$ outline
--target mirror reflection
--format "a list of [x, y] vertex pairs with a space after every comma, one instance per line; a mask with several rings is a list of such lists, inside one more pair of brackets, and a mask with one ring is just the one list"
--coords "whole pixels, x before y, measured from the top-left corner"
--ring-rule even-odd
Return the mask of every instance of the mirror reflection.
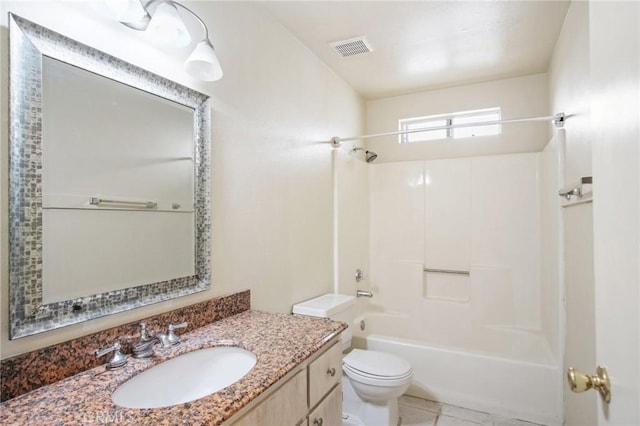
[[10, 335], [13, 339], [189, 294], [210, 288], [210, 109], [208, 96], [148, 72], [16, 16], [10, 14], [10, 142], [9, 235]]
[[[145, 284], [194, 275], [193, 150], [193, 109], [142, 91], [48, 57], [43, 57], [43, 155], [42, 174], [43, 210], [43, 304], [51, 303]], [[103, 201], [91, 203], [92, 198]]]

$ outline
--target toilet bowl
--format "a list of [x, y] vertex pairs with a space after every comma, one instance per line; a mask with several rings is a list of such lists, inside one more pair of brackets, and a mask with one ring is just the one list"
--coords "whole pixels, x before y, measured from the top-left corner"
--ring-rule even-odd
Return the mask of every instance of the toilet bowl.
[[[414, 373], [409, 362], [395, 355], [378, 351], [353, 349], [343, 356], [343, 417], [345, 425], [388, 426], [396, 426], [399, 419], [397, 398], [408, 389]], [[328, 294], [294, 305], [293, 310], [294, 314], [329, 318], [346, 322], [349, 326], [341, 335], [343, 351], [348, 351], [351, 345], [352, 335], [351, 325], [355, 318], [355, 297], [337, 294]]]
[[[356, 417], [364, 425], [394, 426], [398, 424], [399, 413], [397, 399], [409, 388], [413, 375], [413, 371], [408, 361], [394, 355], [378, 351], [354, 349], [343, 358], [343, 371], [353, 392], [345, 393], [343, 410]], [[343, 389], [350, 387], [343, 384]]]
[[343, 358], [343, 373], [351, 380], [355, 391], [364, 400], [379, 403], [398, 397], [404, 393], [410, 385], [413, 375], [411, 365], [405, 360], [394, 355], [378, 351], [354, 349]]

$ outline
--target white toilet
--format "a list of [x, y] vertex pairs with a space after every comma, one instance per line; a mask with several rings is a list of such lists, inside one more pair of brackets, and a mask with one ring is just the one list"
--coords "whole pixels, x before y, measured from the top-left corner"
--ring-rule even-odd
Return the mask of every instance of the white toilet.
[[[369, 350], [354, 349], [343, 356], [343, 413], [344, 425], [395, 426], [399, 424], [398, 397], [408, 389], [413, 376], [413, 371], [409, 362], [392, 354]], [[329, 318], [347, 323], [349, 327], [341, 334], [343, 352], [350, 349], [353, 332], [352, 327], [355, 317], [355, 309], [356, 297], [338, 294], [326, 294], [319, 297], [294, 305], [293, 310], [294, 314]]]

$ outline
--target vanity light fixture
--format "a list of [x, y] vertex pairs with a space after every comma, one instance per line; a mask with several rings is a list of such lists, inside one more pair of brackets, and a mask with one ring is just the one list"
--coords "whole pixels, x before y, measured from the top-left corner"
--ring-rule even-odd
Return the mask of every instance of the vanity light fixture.
[[216, 81], [223, 77], [223, 72], [209, 37], [209, 31], [202, 19], [187, 7], [173, 0], [104, 0], [90, 1], [95, 9], [128, 27], [135, 30], [150, 32], [156, 40], [164, 46], [177, 48], [188, 46], [191, 42], [191, 35], [177, 12], [179, 8], [185, 11], [199, 22], [204, 31], [204, 38], [196, 44], [194, 49], [184, 64], [185, 71], [191, 75], [203, 81]]
[[191, 42], [191, 36], [182, 20], [181, 20], [176, 7], [171, 1], [158, 4], [153, 15], [147, 24], [146, 32], [150, 34], [152, 40], [165, 47], [180, 48], [188, 46]]

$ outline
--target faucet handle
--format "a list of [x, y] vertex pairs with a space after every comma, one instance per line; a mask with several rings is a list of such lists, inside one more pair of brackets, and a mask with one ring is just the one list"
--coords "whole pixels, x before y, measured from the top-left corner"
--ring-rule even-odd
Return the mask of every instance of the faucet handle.
[[177, 329], [182, 328], [186, 328], [188, 324], [187, 322], [181, 322], [183, 323], [174, 324], [170, 324], [168, 327], [168, 332], [166, 337], [166, 341], [167, 341], [169, 345], [174, 346], [180, 344], [180, 337], [174, 333], [174, 330]]
[[144, 342], [149, 340], [149, 337], [147, 333], [147, 323], [145, 322], [141, 322], [139, 323], [140, 329], [140, 341]]
[[186, 328], [188, 324], [186, 321], [181, 323], [175, 324], [170, 324], [168, 327], [169, 331], [170, 331], [181, 328]]
[[95, 350], [95, 354], [98, 358], [103, 356], [109, 353], [114, 352], [113, 356], [107, 361], [106, 368], [109, 369], [114, 369], [119, 368], [125, 365], [127, 361], [128, 356], [121, 352], [121, 345], [118, 340], [111, 346], [106, 348]]

